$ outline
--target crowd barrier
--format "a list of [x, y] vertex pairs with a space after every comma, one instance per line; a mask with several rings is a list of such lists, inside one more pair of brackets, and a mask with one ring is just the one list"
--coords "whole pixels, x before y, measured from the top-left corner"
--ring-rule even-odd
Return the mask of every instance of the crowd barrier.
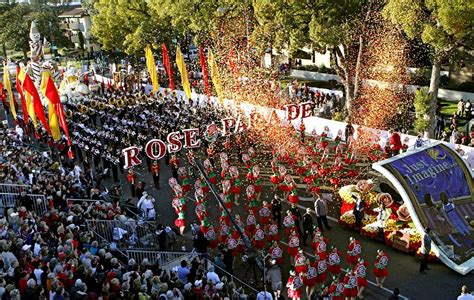
[[[169, 274], [171, 272], [177, 272], [177, 269], [180, 265], [182, 260], [191, 261], [198, 255], [196, 252], [166, 252], [149, 250], [135, 249], [129, 249], [123, 251], [128, 259], [134, 259], [138, 264], [142, 263], [145, 258], [151, 264], [157, 263], [161, 269]], [[210, 259], [202, 256], [200, 260], [204, 260], [204, 264], [208, 270], [210, 265], [214, 266], [216, 272], [222, 276], [224, 275], [231, 281], [255, 293], [259, 293], [256, 289], [247, 283], [220, 267], [214, 264], [214, 262]]]
[[[27, 195], [32, 203], [33, 210], [37, 215], [42, 216], [48, 209], [48, 201], [44, 195], [32, 194], [27, 194]], [[18, 198], [20, 197], [20, 194], [10, 193], [0, 193], [0, 208], [5, 211], [9, 208], [16, 208], [20, 206], [18, 202]]]
[[174, 268], [179, 267], [182, 260], [191, 260], [194, 254], [189, 252], [168, 252], [151, 250], [135, 249], [128, 249], [123, 251], [129, 259], [134, 259], [138, 264], [142, 263], [144, 259], [147, 259], [149, 263], [153, 264], [156, 263], [160, 266], [160, 268], [166, 271], [172, 271]]
[[31, 186], [29, 185], [15, 184], [5, 183], [0, 183], [0, 193], [8, 193], [19, 194], [22, 192], [29, 192], [31, 188]]
[[86, 220], [89, 231], [93, 232], [96, 236], [106, 243], [117, 249], [134, 248], [158, 248], [158, 237], [154, 231], [155, 222], [145, 222], [129, 219], [127, 221], [115, 220]]

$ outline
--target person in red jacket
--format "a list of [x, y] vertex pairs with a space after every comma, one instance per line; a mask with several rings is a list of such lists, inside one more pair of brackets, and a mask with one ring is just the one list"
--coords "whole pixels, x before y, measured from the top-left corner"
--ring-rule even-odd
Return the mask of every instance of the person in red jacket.
[[129, 181], [132, 198], [136, 196], [135, 183], [136, 185], [136, 176], [135, 172], [131, 169], [128, 170], [127, 179], [128, 183]]
[[389, 146], [391, 153], [393, 156], [399, 154], [403, 146], [401, 140], [400, 134], [392, 129], [392, 130], [389, 131], [390, 136], [389, 139]]

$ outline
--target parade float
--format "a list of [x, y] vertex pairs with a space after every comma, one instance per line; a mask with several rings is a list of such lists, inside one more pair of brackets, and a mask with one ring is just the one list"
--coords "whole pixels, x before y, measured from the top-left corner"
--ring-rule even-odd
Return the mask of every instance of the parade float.
[[[474, 229], [474, 202], [473, 173], [467, 164], [455, 150], [441, 143], [434, 144], [410, 151], [373, 164], [372, 167], [378, 175], [372, 180], [360, 180], [354, 185], [343, 186], [339, 191], [342, 202], [339, 222], [345, 226], [359, 230], [362, 235], [382, 240], [388, 245], [408, 253], [416, 253], [421, 245], [421, 237], [426, 227], [431, 228], [432, 250], [432, 258], [437, 257], [448, 266], [463, 275], [474, 269], [474, 238], [472, 233]], [[356, 221], [354, 209], [359, 198], [364, 209], [360, 228], [355, 228]]]
[[338, 191], [342, 201], [340, 213], [339, 223], [350, 228], [355, 228], [356, 219], [353, 213], [357, 199], [359, 196], [364, 203], [364, 213], [361, 226], [359, 229], [361, 234], [370, 238], [379, 239], [399, 250], [409, 253], [416, 253], [421, 244], [421, 236], [415, 226], [405, 205], [394, 200], [393, 194], [393, 190], [389, 193], [384, 191], [380, 186], [380, 178], [372, 180], [359, 180], [357, 184], [344, 186]]

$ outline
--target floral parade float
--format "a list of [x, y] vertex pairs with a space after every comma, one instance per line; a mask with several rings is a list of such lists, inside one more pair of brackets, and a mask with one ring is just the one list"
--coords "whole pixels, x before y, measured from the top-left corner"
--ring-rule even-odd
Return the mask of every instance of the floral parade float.
[[[395, 202], [391, 194], [381, 191], [379, 186], [375, 185], [372, 180], [360, 180], [356, 184], [344, 186], [339, 189], [339, 195], [342, 199], [342, 203], [340, 211], [341, 215], [339, 219], [339, 223], [347, 227], [359, 230], [361, 234], [370, 238], [383, 240], [388, 245], [407, 253], [416, 253], [421, 245], [421, 236], [411, 219], [406, 204]], [[353, 212], [357, 201], [360, 196], [364, 207], [362, 220], [360, 228], [355, 228], [356, 220]]]

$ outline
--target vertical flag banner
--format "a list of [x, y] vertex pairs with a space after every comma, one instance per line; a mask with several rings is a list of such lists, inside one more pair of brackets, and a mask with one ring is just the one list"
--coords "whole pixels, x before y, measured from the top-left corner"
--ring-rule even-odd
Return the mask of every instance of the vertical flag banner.
[[60, 99], [57, 88], [56, 87], [53, 81], [49, 75], [47, 82], [45, 90], [45, 95], [49, 100], [52, 105], [52, 109], [53, 107], [55, 112], [58, 119], [59, 119], [59, 123], [65, 135], [67, 140], [68, 146], [71, 146], [71, 143], [68, 130], [63, 108]]
[[162, 52], [163, 60], [163, 64], [167, 72], [169, 79], [169, 87], [173, 90], [175, 89], [173, 77], [170, 60], [169, 58], [169, 54], [165, 44], [163, 42], [162, 47]]
[[145, 49], [145, 53], [146, 63], [147, 69], [152, 81], [153, 88], [153, 92], [157, 92], [159, 87], [158, 82], [158, 77], [155, 63], [152, 51], [151, 46], [148, 44]]
[[220, 101], [223, 101], [222, 94], [222, 88], [220, 80], [218, 67], [211, 49], [209, 49], [208, 60], [210, 66], [211, 76], [217, 95]]
[[204, 50], [202, 46], [199, 47], [199, 51], [200, 63], [202, 68], [203, 78], [205, 89], [206, 94], [208, 98], [209, 101], [210, 99], [210, 91], [209, 86], [208, 75], [207, 64], [205, 55]]
[[51, 99], [49, 99], [46, 94], [46, 89], [48, 81], [50, 77], [50, 73], [48, 72], [42, 72], [41, 88], [40, 89], [44, 97], [48, 99], [48, 111], [49, 125], [51, 130], [51, 134], [53, 138], [54, 141], [58, 141], [62, 138], [61, 137], [59, 126], [58, 117], [56, 113], [53, 105], [51, 101]]
[[23, 83], [23, 89], [28, 93], [27, 98], [27, 102], [28, 100], [28, 96], [30, 96], [30, 103], [32, 97], [34, 112], [46, 130], [48, 134], [51, 134], [50, 128], [45, 116], [44, 111], [39, 94], [32, 80], [28, 74], [25, 74], [25, 77]]
[[181, 80], [183, 88], [184, 91], [188, 99], [191, 99], [191, 90], [187, 71], [183, 55], [179, 47], [180, 46], [177, 46], [176, 51], [176, 61], [178, 69], [181, 75]]
[[4, 74], [3, 78], [4, 86], [7, 91], [8, 95], [10, 99], [10, 109], [14, 119], [16, 120], [17, 119], [17, 115], [15, 105], [15, 99], [12, 90], [11, 86], [11, 82], [8, 69], [6, 64], [4, 64]]
[[[25, 80], [26, 76], [26, 74], [24, 70], [23, 69], [19, 69], [18, 76], [19, 82], [22, 84], [19, 86], [19, 90], [21, 90], [24, 96], [25, 100], [25, 102], [26, 110], [25, 110], [31, 119], [35, 129], [38, 127], [36, 116], [34, 112], [34, 108], [31, 96], [27, 91], [23, 89], [23, 84]], [[18, 84], [17, 82], [17, 86], [18, 88]]]

